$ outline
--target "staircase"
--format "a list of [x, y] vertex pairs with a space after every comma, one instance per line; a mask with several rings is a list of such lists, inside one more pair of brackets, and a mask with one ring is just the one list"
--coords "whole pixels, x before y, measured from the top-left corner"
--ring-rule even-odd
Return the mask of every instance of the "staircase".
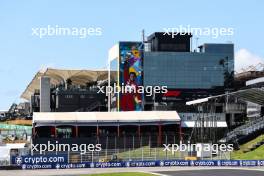
[[255, 133], [257, 136], [257, 132], [264, 130], [264, 117], [260, 117], [254, 121], [249, 122], [241, 126], [240, 126], [229, 132], [227, 134], [225, 138], [221, 139], [221, 141], [229, 142], [230, 141], [237, 141], [239, 143], [248, 137], [250, 137], [252, 134], [254, 137]]
[[264, 145], [264, 138], [262, 141], [258, 142], [255, 144], [251, 146], [244, 150], [243, 149], [243, 153], [246, 153], [254, 150], [263, 145]]
[[9, 107], [8, 113], [13, 114], [15, 112], [17, 105], [18, 104], [13, 103], [10, 108]]
[[75, 111], [77, 112], [88, 112], [92, 111], [101, 105], [101, 103], [97, 101], [93, 102], [93, 103], [89, 105], [90, 106], [85, 108], [81, 108], [77, 110]]

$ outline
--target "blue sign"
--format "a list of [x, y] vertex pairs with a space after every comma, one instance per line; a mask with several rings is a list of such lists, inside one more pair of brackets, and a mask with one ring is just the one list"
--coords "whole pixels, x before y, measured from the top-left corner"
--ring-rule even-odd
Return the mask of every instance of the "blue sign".
[[66, 154], [64, 155], [38, 155], [30, 156], [32, 155], [22, 156], [12, 156], [11, 158], [11, 162], [13, 165], [17, 165], [22, 167], [22, 169], [47, 169], [56, 168], [56, 165], [59, 164], [67, 164], [68, 162], [68, 155]]
[[102, 168], [125, 167], [164, 167], [183, 166], [181, 167], [189, 166], [193, 167], [200, 166], [226, 166], [233, 167], [231, 166], [239, 167], [260, 166], [264, 166], [264, 160], [193, 160], [189, 161], [185, 160], [167, 160], [145, 161], [131, 161], [109, 162], [94, 162], [72, 163], [68, 163], [68, 155], [38, 155], [30, 156], [32, 155], [25, 156], [11, 157], [11, 163], [17, 165], [21, 166], [22, 169], [58, 169], [81, 168]]

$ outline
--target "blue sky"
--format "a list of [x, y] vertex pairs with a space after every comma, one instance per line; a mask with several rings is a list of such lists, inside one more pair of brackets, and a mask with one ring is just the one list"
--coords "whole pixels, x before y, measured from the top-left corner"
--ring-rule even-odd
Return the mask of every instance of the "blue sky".
[[[150, 34], [155, 31], [162, 31], [163, 28], [170, 27], [176, 27], [180, 25], [190, 25], [193, 27], [231, 27], [235, 30], [233, 36], [215, 38], [209, 37], [200, 37], [199, 44], [206, 42], [221, 42], [232, 41], [235, 45], [236, 56], [242, 59], [241, 63], [247, 62], [253, 63], [248, 59], [252, 57], [254, 62], [262, 61], [264, 57], [263, 43], [264, 15], [263, 9], [264, 5], [264, 1], [258, 0], [253, 0], [240, 2], [236, 1], [225, 0], [214, 2], [209, 0], [191, 1], [163, 0], [162, 1], [140, 0], [126, 1], [116, 0], [109, 1], [105, 0], [88, 1], [72, 0], [71, 1], [53, 0], [38, 1], [34, 0], [22, 1], [0, 0], [0, 78], [1, 82], [0, 91], [0, 109], [8, 109], [12, 102], [18, 102], [21, 94], [36, 73], [40, 68], [48, 66], [62, 68], [102, 68], [106, 66], [108, 50], [113, 44], [120, 40], [140, 40], [140, 31], [145, 28], [146, 34]], [[64, 27], [102, 27], [102, 36], [93, 36], [82, 39], [76, 37], [64, 36], [49, 37], [41, 39], [32, 35], [32, 28], [41, 27], [45, 27], [48, 25], [58, 25]]]

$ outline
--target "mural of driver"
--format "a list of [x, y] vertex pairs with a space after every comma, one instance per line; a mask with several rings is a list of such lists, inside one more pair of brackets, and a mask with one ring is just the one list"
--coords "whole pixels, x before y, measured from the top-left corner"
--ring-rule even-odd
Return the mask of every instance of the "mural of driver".
[[141, 54], [139, 50], [140, 46], [139, 44], [129, 45], [122, 46], [121, 53], [121, 63], [120, 67], [121, 73], [121, 77], [120, 81], [122, 82], [125, 87], [130, 87], [134, 90], [132, 91], [126, 92], [121, 94], [120, 100], [120, 110], [123, 111], [140, 111], [143, 109], [142, 106], [142, 102], [143, 94], [138, 93], [138, 86], [142, 86], [142, 76], [143, 72], [142, 67], [142, 58]]
[[136, 110], [137, 111], [141, 110], [141, 102], [142, 104], [141, 94], [138, 93], [137, 90], [138, 85], [137, 84], [135, 78], [136, 78], [136, 74], [134, 72], [130, 72], [129, 74], [129, 78], [126, 83], [126, 88], [128, 91], [122, 95], [121, 100], [121, 107], [122, 111], [132, 111]]

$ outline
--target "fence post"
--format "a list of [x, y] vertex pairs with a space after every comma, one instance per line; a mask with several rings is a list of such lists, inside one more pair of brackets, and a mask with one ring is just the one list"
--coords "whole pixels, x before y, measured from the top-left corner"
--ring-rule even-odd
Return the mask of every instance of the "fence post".
[[[165, 136], [165, 141], [167, 146], [167, 133]], [[166, 159], [168, 159], [168, 153], [166, 149]]]
[[105, 156], [106, 160], [107, 159], [108, 151], [108, 136], [107, 134], [106, 143]]
[[68, 149], [68, 164], [70, 160], [70, 151]]
[[115, 153], [117, 153], [117, 139], [115, 135]]
[[142, 146], [142, 162], [144, 159], [144, 148]]
[[[176, 144], [175, 134], [174, 136], [174, 142], [173, 140], [174, 144]], [[177, 152], [174, 152], [174, 160], [175, 158], [176, 153], [175, 155], [175, 153]], [[180, 153], [181, 153], [181, 152], [180, 151]]]
[[93, 150], [92, 153], [92, 163], [94, 161], [93, 158]]
[[124, 141], [123, 139], [124, 145], [124, 151], [126, 151], [126, 135], [124, 133]]
[[155, 160], [157, 160], [157, 148], [155, 148]]
[[151, 156], [151, 135], [149, 135], [149, 156]]
[[140, 148], [142, 148], [142, 136], [139, 136], [140, 144]]
[[132, 144], [133, 147], [133, 151], [134, 149], [134, 134], [132, 138], [133, 142], [133, 146]]
[[130, 148], [129, 149], [129, 162], [131, 159]]

